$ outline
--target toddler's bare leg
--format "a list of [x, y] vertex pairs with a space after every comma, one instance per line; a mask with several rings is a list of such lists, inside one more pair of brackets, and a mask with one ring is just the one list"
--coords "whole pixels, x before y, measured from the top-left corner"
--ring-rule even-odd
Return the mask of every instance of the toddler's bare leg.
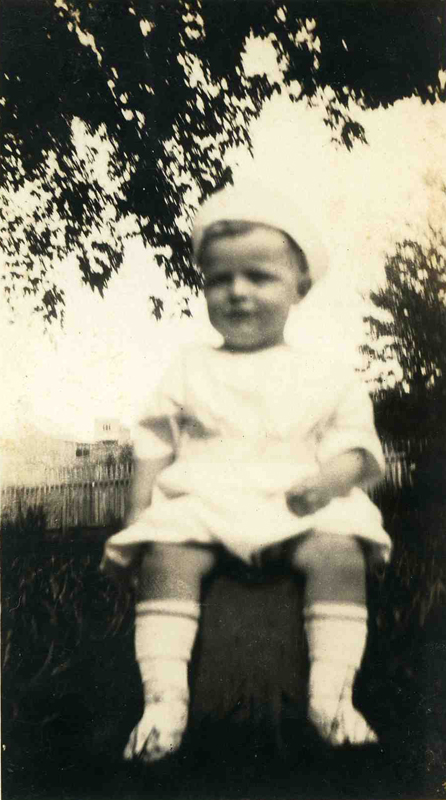
[[376, 736], [363, 717], [353, 706], [352, 697], [354, 680], [361, 663], [367, 639], [367, 618], [364, 555], [357, 539], [327, 534], [311, 534], [293, 547], [290, 555], [292, 566], [297, 570], [304, 573], [306, 580], [304, 616], [310, 661], [309, 690], [309, 717], [322, 737], [331, 744], [340, 745], [345, 743], [362, 744], [376, 741]]
[[145, 708], [142, 718], [132, 733], [123, 756], [128, 759], [139, 758], [148, 763], [158, 760], [179, 748], [187, 724], [189, 703], [188, 666], [199, 622], [201, 585], [203, 579], [214, 566], [215, 556], [210, 549], [188, 546], [165, 544], [158, 544], [152, 546], [143, 557], [140, 570], [137, 597], [135, 631], [135, 650], [144, 688]]

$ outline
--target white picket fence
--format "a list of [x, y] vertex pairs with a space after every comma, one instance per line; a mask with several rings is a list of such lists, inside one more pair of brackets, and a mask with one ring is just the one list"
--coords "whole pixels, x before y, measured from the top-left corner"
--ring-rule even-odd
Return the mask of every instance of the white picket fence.
[[49, 469], [45, 476], [45, 480], [37, 485], [11, 485], [3, 487], [1, 491], [1, 513], [3, 518], [15, 520], [21, 510], [24, 514], [29, 509], [42, 508], [46, 517], [48, 530], [65, 530], [75, 527], [104, 527], [124, 518], [128, 501], [129, 488], [132, 472], [132, 464], [119, 464], [111, 466], [97, 464], [73, 468]]
[[[408, 441], [405, 445], [405, 449], [404, 453], [398, 452], [389, 444], [384, 445], [384, 452], [386, 463], [386, 470], [383, 485], [390, 485], [397, 488], [412, 484], [415, 459], [415, 455], [410, 443]], [[417, 456], [421, 450], [418, 447]]]

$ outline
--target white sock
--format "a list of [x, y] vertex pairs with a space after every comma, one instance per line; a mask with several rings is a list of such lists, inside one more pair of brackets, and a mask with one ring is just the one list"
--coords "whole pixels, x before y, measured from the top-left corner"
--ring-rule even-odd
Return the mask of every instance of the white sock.
[[136, 606], [135, 637], [135, 652], [143, 682], [145, 705], [143, 717], [132, 732], [123, 756], [128, 759], [138, 757], [147, 762], [156, 761], [173, 752], [180, 746], [187, 725], [189, 701], [188, 666], [197, 631], [200, 609], [198, 602], [172, 599], [141, 601]]
[[322, 737], [331, 744], [338, 745], [346, 743], [360, 744], [376, 741], [376, 736], [363, 717], [353, 706], [352, 694], [354, 681], [362, 661], [367, 638], [367, 609], [363, 606], [346, 603], [322, 602], [313, 604], [304, 610], [305, 626], [309, 650], [310, 665], [309, 686], [309, 717]]

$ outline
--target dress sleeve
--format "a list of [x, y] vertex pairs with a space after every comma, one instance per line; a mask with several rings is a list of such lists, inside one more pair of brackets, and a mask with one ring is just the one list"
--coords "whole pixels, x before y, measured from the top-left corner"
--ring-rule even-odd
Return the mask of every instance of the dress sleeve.
[[329, 419], [320, 436], [317, 452], [317, 459], [320, 464], [326, 463], [334, 457], [353, 449], [363, 449], [365, 456], [365, 476], [362, 483], [365, 487], [377, 482], [383, 477], [385, 469], [385, 461], [380, 441], [375, 427], [372, 401], [365, 386], [357, 376], [343, 393], [336, 409]]
[[172, 362], [164, 374], [158, 386], [152, 394], [134, 432], [134, 449], [136, 458], [141, 460], [157, 462], [173, 460], [178, 447], [181, 420], [184, 404], [184, 394], [183, 377], [184, 371], [183, 358], [179, 357]]

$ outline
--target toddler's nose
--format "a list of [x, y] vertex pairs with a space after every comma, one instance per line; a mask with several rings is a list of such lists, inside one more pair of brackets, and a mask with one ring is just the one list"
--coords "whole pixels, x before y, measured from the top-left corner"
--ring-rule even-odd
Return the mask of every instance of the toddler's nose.
[[231, 292], [231, 296], [235, 298], [241, 298], [246, 297], [249, 293], [249, 282], [242, 276], [234, 276], [230, 288]]

